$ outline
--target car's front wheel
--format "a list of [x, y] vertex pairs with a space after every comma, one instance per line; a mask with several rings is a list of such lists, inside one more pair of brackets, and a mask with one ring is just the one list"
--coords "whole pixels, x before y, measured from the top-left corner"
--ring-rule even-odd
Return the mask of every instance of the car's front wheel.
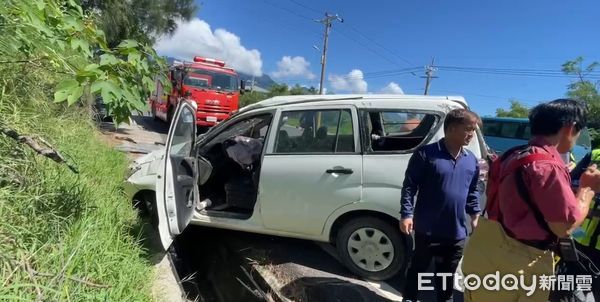
[[362, 277], [373, 280], [383, 280], [388, 279], [394, 276], [401, 270], [405, 257], [404, 243], [400, 233], [393, 225], [377, 217], [362, 217], [351, 220], [341, 227], [337, 234], [336, 245], [338, 253], [343, 263], [354, 273]]

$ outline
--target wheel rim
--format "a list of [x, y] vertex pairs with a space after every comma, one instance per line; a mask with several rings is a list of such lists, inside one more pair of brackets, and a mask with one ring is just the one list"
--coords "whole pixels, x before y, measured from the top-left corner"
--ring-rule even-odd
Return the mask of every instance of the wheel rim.
[[377, 229], [365, 227], [358, 229], [352, 233], [348, 240], [347, 247], [349, 255], [354, 264], [360, 268], [372, 272], [376, 272], [384, 270], [391, 265], [394, 258], [394, 248], [390, 239], [385, 233]]

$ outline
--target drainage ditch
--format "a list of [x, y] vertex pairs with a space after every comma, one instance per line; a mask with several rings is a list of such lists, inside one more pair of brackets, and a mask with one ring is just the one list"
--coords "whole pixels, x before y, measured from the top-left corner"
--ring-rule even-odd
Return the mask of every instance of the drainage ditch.
[[213, 302], [246, 301], [250, 302], [279, 301], [271, 293], [267, 284], [257, 272], [253, 270], [248, 260], [244, 259], [230, 247], [227, 241], [228, 236], [223, 236], [218, 230], [190, 226], [175, 241], [169, 251], [170, 257], [185, 295], [188, 301]]

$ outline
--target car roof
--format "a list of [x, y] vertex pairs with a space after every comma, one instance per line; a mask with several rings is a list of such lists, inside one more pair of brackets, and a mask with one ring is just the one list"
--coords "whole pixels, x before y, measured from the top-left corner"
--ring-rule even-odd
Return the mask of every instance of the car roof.
[[241, 108], [239, 113], [262, 108], [279, 107], [313, 106], [336, 105], [353, 105], [359, 108], [396, 108], [400, 107], [408, 109], [445, 111], [449, 108], [464, 108], [468, 107], [464, 97], [458, 96], [445, 96], [401, 95], [394, 94], [390, 95], [382, 94], [347, 94], [345, 95], [306, 95], [278, 96]]

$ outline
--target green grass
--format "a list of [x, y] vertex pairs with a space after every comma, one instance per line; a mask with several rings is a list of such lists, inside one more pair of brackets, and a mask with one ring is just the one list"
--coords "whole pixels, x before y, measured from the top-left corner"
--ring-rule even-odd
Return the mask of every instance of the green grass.
[[[55, 82], [48, 73], [20, 73], [3, 66], [0, 70], [0, 123], [18, 130], [22, 135], [39, 135], [73, 160], [80, 170], [80, 174], [74, 174], [67, 168], [35, 153], [26, 146], [0, 134], [0, 301], [35, 301], [40, 293], [40, 301], [150, 301], [151, 266], [140, 243], [140, 223], [121, 189], [127, 162], [125, 155], [111, 149], [103, 143], [93, 122], [82, 108], [61, 106], [51, 102], [52, 88]], [[28, 268], [41, 274], [35, 276], [27, 272]], [[80, 281], [82, 280], [102, 286], [98, 287]]]

